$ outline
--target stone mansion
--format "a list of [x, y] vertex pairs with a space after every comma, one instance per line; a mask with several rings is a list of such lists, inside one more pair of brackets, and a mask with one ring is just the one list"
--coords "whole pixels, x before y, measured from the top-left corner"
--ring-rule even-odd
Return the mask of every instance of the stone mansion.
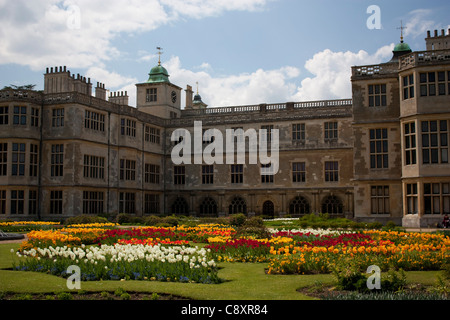
[[[4, 88], [0, 93], [0, 219], [31, 220], [59, 220], [82, 214], [109, 214], [126, 213], [140, 216], [152, 214], [171, 214], [205, 216], [223, 216], [236, 213], [277, 217], [324, 213], [364, 221], [394, 222], [406, 226], [427, 227], [441, 221], [444, 214], [450, 213], [450, 176], [449, 149], [450, 113], [450, 35], [443, 30], [426, 34], [426, 51], [413, 52], [403, 40], [395, 46], [391, 60], [382, 64], [352, 67], [352, 97], [348, 99], [209, 108], [188, 84], [185, 90], [186, 100], [183, 110], [180, 99], [182, 88], [170, 82], [168, 72], [160, 63], [151, 70], [147, 81], [136, 84], [137, 95], [136, 108], [129, 106], [127, 92], [108, 93], [104, 84], [97, 82], [94, 95], [91, 81], [62, 67], [46, 68], [43, 91]], [[249, 164], [249, 143], [245, 143], [245, 163], [173, 163], [171, 156], [172, 149], [184, 139], [173, 139], [172, 134], [177, 128], [184, 128], [194, 133], [194, 121], [201, 121], [203, 129], [234, 130], [238, 133], [264, 129], [269, 143], [276, 128], [279, 136], [279, 168], [275, 174], [261, 170], [262, 164]], [[207, 148], [214, 143], [214, 137], [204, 133], [200, 148]], [[245, 135], [234, 134], [233, 143], [251, 140]]]

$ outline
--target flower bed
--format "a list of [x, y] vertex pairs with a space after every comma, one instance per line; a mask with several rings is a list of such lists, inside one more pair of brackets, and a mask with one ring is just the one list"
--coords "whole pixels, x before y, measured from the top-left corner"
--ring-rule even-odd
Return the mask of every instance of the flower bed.
[[268, 274], [295, 274], [328, 273], [338, 264], [354, 264], [363, 272], [371, 265], [378, 265], [383, 271], [390, 268], [408, 270], [439, 270], [449, 258], [450, 239], [442, 235], [415, 233], [407, 233], [372, 231], [368, 231], [359, 237], [365, 241], [346, 240], [337, 238], [330, 241], [330, 239], [320, 242], [305, 244], [298, 246], [283, 247], [276, 249], [272, 247], [271, 252], [274, 256], [269, 263]]
[[54, 228], [61, 224], [59, 223], [61, 222], [31, 221], [15, 221], [11, 222], [0, 222], [0, 229], [5, 232], [26, 232], [36, 230], [41, 230]]
[[206, 283], [216, 283], [221, 282], [217, 275], [217, 269], [214, 260], [209, 259], [209, 251], [205, 249], [178, 246], [164, 247], [159, 245], [127, 244], [118, 244], [87, 247], [83, 246], [71, 248], [67, 247], [53, 247], [25, 250], [21, 253], [16, 253], [20, 257], [25, 257], [14, 266], [14, 270], [48, 272], [54, 275], [63, 276], [68, 276], [66, 271], [70, 265], [76, 265], [80, 267], [81, 275], [81, 280], [116, 280], [125, 279], [171, 281]]

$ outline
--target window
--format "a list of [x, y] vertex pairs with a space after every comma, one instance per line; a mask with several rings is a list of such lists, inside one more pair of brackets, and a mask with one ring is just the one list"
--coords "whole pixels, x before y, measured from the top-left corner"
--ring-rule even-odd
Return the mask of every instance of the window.
[[267, 164], [261, 164], [261, 183], [273, 183], [274, 181], [274, 176], [272, 167], [273, 168], [271, 163]]
[[13, 124], [16, 125], [26, 125], [26, 120], [27, 108], [23, 106], [14, 106], [13, 110], [14, 110], [13, 120]]
[[136, 121], [129, 119], [122, 118], [121, 121], [121, 135], [126, 135], [132, 137], [136, 137]]
[[6, 190], [0, 190], [0, 214], [6, 214]]
[[244, 132], [243, 127], [233, 127], [232, 130], [234, 131], [232, 131], [234, 135], [233, 142], [239, 143], [244, 142]]
[[371, 186], [371, 213], [374, 214], [389, 214], [390, 212], [389, 199], [389, 186]]
[[[437, 72], [420, 73], [420, 96], [425, 96], [446, 95], [446, 87], [450, 88], [450, 82], [446, 83], [446, 75], [445, 71], [441, 71]], [[447, 93], [450, 94], [450, 92]]]
[[213, 142], [215, 138], [214, 133], [213, 135], [213, 130], [207, 131], [210, 129], [203, 129], [202, 132], [202, 143], [205, 144], [209, 144]]
[[38, 202], [37, 191], [35, 190], [29, 190], [28, 205], [28, 214], [32, 215], [36, 215], [37, 213]]
[[294, 162], [296, 163], [292, 163], [292, 175], [293, 181], [294, 183], [301, 182], [305, 182], [306, 178], [305, 179], [306, 174], [305, 167], [305, 162]]
[[5, 176], [7, 175], [7, 171], [8, 153], [8, 143], [0, 143], [0, 176]]
[[292, 127], [292, 142], [305, 142], [305, 125], [304, 123], [300, 123], [298, 124], [293, 124]]
[[217, 215], [217, 204], [215, 200], [209, 197], [206, 197], [202, 202], [200, 205], [199, 212], [202, 215]]
[[63, 127], [64, 125], [64, 108], [58, 108], [52, 110], [52, 127]]
[[128, 160], [122, 159], [120, 161], [120, 180], [135, 180], [136, 176], [136, 161], [132, 160]]
[[338, 138], [338, 123], [336, 122], [325, 122], [324, 125], [324, 135], [325, 141], [330, 141], [339, 139]]
[[290, 202], [289, 207], [289, 213], [292, 214], [306, 214], [310, 213], [310, 207], [309, 203], [307, 199], [301, 196], [297, 196]]
[[214, 182], [214, 166], [212, 165], [202, 165], [202, 184], [213, 184]]
[[247, 208], [245, 200], [240, 197], [234, 197], [229, 206], [229, 214], [233, 214], [242, 213], [246, 215], [247, 213]]
[[104, 175], [105, 159], [104, 157], [101, 157], [89, 155], [84, 155], [84, 167], [83, 174], [84, 178], [100, 179], [104, 179]]
[[157, 194], [145, 194], [144, 209], [144, 213], [147, 214], [158, 214], [159, 212], [159, 195]]
[[422, 129], [422, 156], [423, 164], [427, 164], [448, 163], [448, 129], [447, 120], [442, 120], [438, 121], [437, 120], [433, 121], [421, 121]]
[[104, 193], [102, 192], [88, 191], [83, 191], [83, 214], [99, 214], [104, 213]]
[[151, 88], [146, 90], [146, 102], [156, 102], [157, 100], [157, 88]]
[[403, 100], [409, 99], [410, 98], [414, 98], [414, 76], [412, 73], [411, 75], [405, 76], [404, 75], [402, 79], [403, 83]]
[[424, 183], [424, 198], [425, 214], [450, 214], [450, 183]]
[[30, 177], [37, 177], [38, 173], [38, 145], [30, 144], [30, 160], [29, 173]]
[[11, 214], [23, 214], [24, 212], [24, 191], [22, 190], [12, 190], [11, 193], [11, 209], [10, 207]]
[[91, 129], [91, 130], [104, 132], [105, 128], [105, 115], [103, 114], [87, 110], [85, 110], [85, 118], [84, 125], [86, 129]]
[[376, 168], [379, 169], [384, 168], [388, 168], [388, 133], [387, 129], [369, 129], [370, 143], [370, 165], [372, 169]]
[[52, 145], [51, 152], [51, 175], [52, 177], [63, 176], [63, 170], [64, 150], [64, 145], [62, 144], [58, 144], [56, 145]]
[[160, 167], [159, 165], [149, 164], [145, 164], [145, 174], [144, 179], [145, 177], [145, 183], [159, 184], [160, 182]]
[[180, 143], [184, 140], [185, 131], [173, 131], [171, 137], [172, 135], [173, 139], [172, 141], [174, 145], [176, 145]]
[[407, 209], [407, 213], [410, 214], [417, 214], [418, 212], [418, 208], [417, 189], [417, 184], [415, 183], [413, 184], [407, 184], [406, 186], [407, 192], [406, 190]]
[[1, 107], [0, 108], [0, 125], [8, 125], [9, 121], [9, 107], [7, 106], [3, 106]]
[[336, 196], [328, 196], [323, 200], [322, 205], [322, 213], [335, 214], [342, 214], [343, 212], [343, 206], [341, 200]]
[[243, 165], [241, 164], [237, 164], [239, 165], [231, 165], [231, 183], [243, 183]]
[[62, 214], [63, 210], [63, 192], [61, 191], [51, 191], [50, 194], [50, 214]]
[[369, 107], [387, 106], [386, 97], [386, 84], [376, 84], [374, 85], [370, 85], [369, 84], [368, 89]]
[[274, 126], [272, 125], [264, 125], [262, 126], [261, 127], [262, 132], [261, 130], [262, 141], [267, 141], [267, 146], [271, 144], [272, 138], [272, 132], [274, 128]]
[[184, 185], [185, 183], [185, 166], [174, 166], [174, 184], [177, 185]]
[[148, 126], [145, 126], [145, 141], [157, 144], [160, 144], [160, 129]]
[[416, 164], [416, 133], [415, 124], [416, 123], [413, 122], [409, 123], [405, 123], [404, 126], [405, 148], [405, 165], [409, 165]]
[[37, 108], [32, 107], [31, 110], [31, 115], [30, 120], [32, 128], [33, 127], [39, 127], [39, 109]]
[[171, 207], [173, 215], [174, 214], [182, 214], [184, 215], [189, 214], [189, 208], [187, 203], [185, 199], [181, 197], [177, 197], [177, 198], [174, 202]]
[[120, 192], [119, 197], [119, 212], [122, 213], [131, 214], [135, 214], [135, 193], [125, 192]]
[[338, 167], [338, 162], [336, 161], [327, 161], [329, 162], [325, 162], [325, 181], [330, 182], [335, 182], [339, 180]]
[[15, 176], [24, 176], [25, 174], [25, 144], [23, 143], [13, 143], [12, 146], [12, 175]]

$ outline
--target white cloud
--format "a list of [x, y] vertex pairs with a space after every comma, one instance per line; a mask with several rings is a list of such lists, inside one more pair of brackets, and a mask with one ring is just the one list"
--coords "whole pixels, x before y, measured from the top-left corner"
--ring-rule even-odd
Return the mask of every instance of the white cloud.
[[418, 9], [412, 11], [408, 13], [408, 20], [405, 24], [406, 29], [404, 31], [404, 36], [407, 37], [416, 38], [417, 36], [424, 37], [426, 36], [426, 32], [429, 30], [439, 29], [435, 21], [429, 18], [433, 13], [433, 11], [429, 9]]
[[[0, 0], [0, 20], [2, 24], [0, 31], [0, 64], [14, 63], [27, 66], [37, 71], [53, 65], [68, 65], [72, 68], [88, 68], [118, 57], [122, 54], [111, 42], [120, 33], [127, 33], [132, 34], [154, 30], [163, 25], [184, 17], [197, 18], [220, 14], [226, 11], [235, 10], [245, 10], [252, 11], [262, 8], [268, 0], [182, 0], [129, 0], [125, 2], [121, 0], [38, 0], [26, 0]], [[152, 59], [149, 56], [142, 59]]]
[[356, 53], [348, 51], [346, 52], [334, 52], [328, 49], [315, 54], [313, 57], [306, 62], [305, 68], [315, 76], [305, 78], [302, 82], [296, 93], [291, 97], [295, 101], [320, 100], [351, 98], [351, 67], [357, 65], [366, 65], [375, 64], [388, 61], [392, 56], [393, 44], [378, 49], [376, 53], [371, 55], [365, 51], [361, 50]]
[[133, 83], [134, 85], [138, 81], [136, 78], [123, 76], [115, 72], [111, 72], [99, 67], [90, 67], [86, 72], [86, 77], [92, 78], [113, 88], [120, 87], [126, 84]]
[[[305, 78], [298, 84], [301, 69], [293, 66], [283, 66], [277, 69], [270, 70], [258, 69], [250, 73], [243, 73], [235, 75], [217, 76], [212, 72], [213, 66], [206, 62], [192, 70], [184, 68], [179, 57], [173, 57], [163, 63], [164, 67], [168, 70], [171, 82], [185, 89], [186, 85], [191, 85], [195, 93], [197, 87], [195, 83], [199, 82], [199, 92], [203, 101], [210, 107], [245, 105], [253, 105], [263, 103], [278, 103], [290, 101], [302, 101], [351, 98], [351, 67], [357, 65], [369, 65], [388, 61], [392, 56], [393, 44], [381, 47], [373, 55], [361, 50], [357, 52], [334, 52], [328, 49], [317, 53], [305, 63], [305, 68], [314, 76]], [[135, 106], [135, 96], [131, 100], [131, 96], [135, 90], [130, 84], [128, 88], [130, 95], [130, 104]], [[183, 91], [182, 105], [184, 107], [184, 89]]]
[[206, 71], [195, 71], [184, 69], [181, 65], [179, 57], [174, 57], [167, 61], [164, 65], [170, 74], [170, 81], [183, 87], [187, 84], [191, 85], [196, 92], [196, 82], [199, 82], [199, 93], [202, 97], [202, 100], [211, 107], [254, 104], [265, 103], [271, 103], [283, 101], [295, 91], [296, 87], [291, 80], [298, 77], [300, 73], [299, 69], [294, 67], [288, 66], [273, 70], [267, 70], [259, 69], [251, 73], [245, 73], [234, 75], [215, 77]]

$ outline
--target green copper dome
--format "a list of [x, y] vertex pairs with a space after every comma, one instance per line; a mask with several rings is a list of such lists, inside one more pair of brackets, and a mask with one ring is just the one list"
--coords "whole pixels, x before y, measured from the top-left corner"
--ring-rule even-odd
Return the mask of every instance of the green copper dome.
[[393, 52], [400, 52], [407, 51], [411, 52], [411, 48], [410, 47], [407, 43], [401, 42], [402, 43], [398, 43], [394, 48]]
[[162, 83], [160, 82], [170, 83], [169, 79], [169, 75], [166, 69], [159, 64], [158, 65], [152, 68], [149, 74], [149, 78], [147, 81], [147, 83]]

